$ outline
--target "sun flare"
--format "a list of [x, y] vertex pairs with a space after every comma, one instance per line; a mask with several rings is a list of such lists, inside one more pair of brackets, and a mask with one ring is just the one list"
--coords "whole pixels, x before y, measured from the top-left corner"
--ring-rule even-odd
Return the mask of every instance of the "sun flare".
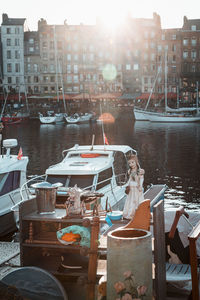
[[109, 0], [105, 1], [102, 1], [101, 4], [103, 4], [98, 6], [97, 17], [103, 27], [113, 30], [119, 28], [124, 22], [128, 14], [127, 9], [127, 8], [122, 2], [118, 2], [114, 0]]

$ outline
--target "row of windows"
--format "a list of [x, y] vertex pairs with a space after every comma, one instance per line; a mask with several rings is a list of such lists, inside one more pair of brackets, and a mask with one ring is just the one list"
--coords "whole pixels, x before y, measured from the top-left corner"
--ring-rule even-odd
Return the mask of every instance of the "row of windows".
[[[45, 64], [41, 65], [40, 69], [38, 64], [32, 64], [28, 63], [26, 66], [26, 72], [30, 73], [31, 72], [39, 72], [40, 70], [44, 72], [48, 72], [53, 73], [51, 72], [56, 72], [56, 65], [54, 64], [49, 64], [51, 65]], [[73, 64], [67, 64], [66, 71], [68, 74], [73, 73], [79, 73], [80, 69], [79, 71], [80, 66], [77, 64], [71, 65]], [[119, 64], [115, 66], [116, 70], [120, 71], [122, 70], [122, 66], [123, 65]], [[62, 73], [62, 70], [60, 65], [57, 66], [58, 72], [58, 73]], [[87, 69], [86, 66], [84, 66], [85, 68], [83, 69]], [[89, 68], [90, 69], [91, 69], [90, 65]]]
[[197, 45], [197, 39], [195, 38], [190, 38], [192, 39], [186, 38], [184, 38], [183, 41], [183, 46], [188, 46], [190, 42], [190, 45], [195, 46]]
[[[67, 61], [90, 61], [95, 61], [93, 60], [97, 57], [100, 58], [104, 59], [102, 58], [108, 59], [113, 57], [112, 53], [108, 52], [98, 52], [97, 56], [95, 53], [85, 54], [80, 55], [78, 54], [72, 54], [68, 53], [66, 56]], [[47, 53], [49, 52], [43, 52], [42, 54], [42, 58], [45, 59], [55, 60], [55, 53], [53, 52]], [[137, 48], [134, 52], [133, 52], [129, 50], [126, 51], [126, 55], [127, 57], [131, 57], [132, 55], [138, 57], [140, 52]], [[163, 46], [159, 45], [156, 47], [158, 48], [158, 52], [160, 52], [165, 49], [168, 50], [168, 45]], [[176, 46], [174, 43], [171, 47], [172, 52], [176, 52]], [[31, 48], [31, 51], [34, 51], [34, 48]], [[62, 59], [62, 56], [59, 58]], [[146, 54], [143, 56], [147, 55], [149, 54]]]
[[[56, 91], [56, 87], [50, 87], [46, 86], [42, 87], [34, 86], [33, 88], [30, 86], [28, 86], [28, 93], [34, 92], [35, 93], [55, 93]], [[105, 86], [103, 87], [96, 87], [98, 86], [94, 87], [93, 92], [97, 91], [100, 92], [116, 92], [120, 91], [120, 87], [114, 86], [115, 87], [111, 86], [109, 88]], [[70, 93], [70, 92], [74, 92], [78, 93], [84, 91], [84, 89], [83, 85], [80, 85], [76, 86], [67, 86], [67, 89], [66, 87], [65, 92]]]
[[8, 38], [7, 40], [6, 38], [6, 45], [9, 46], [20, 46], [20, 39], [18, 38], [12, 39]]
[[6, 34], [13, 34], [11, 33], [16, 34], [20, 34], [20, 28], [18, 27], [12, 28], [14, 27], [7, 27], [6, 30]]
[[184, 65], [183, 68], [183, 72], [190, 72], [194, 73], [198, 71], [199, 73], [200, 71], [200, 65], [194, 65], [196, 64], [192, 65], [190, 64], [188, 65]]
[[[77, 51], [81, 50], [83, 51], [94, 52], [95, 48], [94, 45], [88, 44], [90, 45], [81, 45], [76, 43], [72, 44], [67, 43], [66, 48], [69, 51]], [[55, 42], [53, 41], [42, 41], [42, 47], [43, 49], [47, 48], [51, 49], [55, 49]], [[63, 47], [63, 42], [61, 41], [56, 41], [57, 50], [58, 49], [62, 49]]]
[[21, 78], [17, 76], [15, 77], [7, 77], [7, 83], [10, 84], [14, 84], [19, 85], [23, 83], [22, 81], [21, 83]]
[[20, 72], [20, 64], [19, 63], [15, 63], [14, 66], [10, 63], [8, 63], [7, 66], [7, 72], [11, 72], [15, 71], [16, 73]]
[[[66, 81], [69, 83], [73, 83], [71, 82], [77, 83], [80, 81], [94, 81], [99, 80], [97, 81], [101, 82], [104, 80], [102, 74], [96, 75], [98, 74], [93, 74], [87, 73], [89, 74], [70, 75], [67, 75], [66, 77]], [[55, 83], [56, 81], [56, 76], [44, 76], [40, 79], [42, 79], [43, 83], [48, 83], [46, 82]], [[34, 83], [38, 83], [39, 81], [39, 76], [32, 76], [34, 77], [28, 76], [27, 78], [27, 82], [30, 83], [31, 83], [32, 78]], [[116, 80], [118, 81], [116, 82], [121, 82], [121, 76], [117, 76]], [[11, 78], [11, 79], [13, 78], [9, 77], [7, 78]], [[12, 81], [8, 82], [11, 83]]]
[[[186, 59], [190, 57], [190, 58], [195, 59], [197, 58], [197, 51], [196, 50], [192, 50], [190, 51], [184, 51], [183, 54], [183, 59]], [[200, 56], [200, 50], [199, 52], [199, 58]]]
[[14, 53], [14, 54], [12, 58], [12, 51], [11, 50], [7, 50], [7, 59], [12, 59], [14, 57], [16, 59], [20, 59], [20, 51], [19, 50], [15, 50]]

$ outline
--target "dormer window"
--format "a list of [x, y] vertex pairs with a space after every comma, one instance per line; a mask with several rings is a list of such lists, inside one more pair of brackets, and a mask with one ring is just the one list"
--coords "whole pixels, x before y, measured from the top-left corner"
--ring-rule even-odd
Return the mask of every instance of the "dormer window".
[[192, 31], [196, 31], [196, 25], [191, 25], [191, 29]]

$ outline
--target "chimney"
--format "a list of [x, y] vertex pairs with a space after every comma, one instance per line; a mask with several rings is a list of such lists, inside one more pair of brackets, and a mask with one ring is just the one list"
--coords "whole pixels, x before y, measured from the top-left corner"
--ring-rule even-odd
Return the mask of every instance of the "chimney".
[[2, 13], [2, 19], [3, 23], [7, 21], [8, 21], [8, 15], [4, 13], [3, 15]]

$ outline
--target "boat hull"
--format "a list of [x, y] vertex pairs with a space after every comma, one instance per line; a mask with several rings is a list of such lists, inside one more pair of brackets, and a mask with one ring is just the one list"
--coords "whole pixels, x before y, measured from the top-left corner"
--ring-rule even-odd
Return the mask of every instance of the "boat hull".
[[3, 237], [10, 233], [11, 233], [17, 230], [16, 223], [14, 215], [14, 212], [12, 211], [8, 213], [0, 216], [0, 237]]
[[76, 117], [75, 115], [75, 117], [71, 116], [70, 118], [70, 116], [65, 118], [67, 123], [74, 124], [86, 123], [90, 122], [90, 119], [91, 121], [93, 115], [88, 113], [89, 114], [81, 115]]
[[150, 114], [148, 117], [150, 122], [155, 122], [172, 123], [187, 123], [196, 122], [200, 122], [200, 116], [193, 116], [175, 115], [170, 115], [154, 114]]
[[146, 112], [138, 109], [134, 109], [134, 116], [135, 120], [142, 121], [148, 121], [148, 115], [145, 113]]
[[165, 123], [183, 123], [200, 122], [200, 115], [184, 115], [183, 113], [181, 114], [166, 113], [152, 112], [143, 110], [135, 109], [134, 110], [134, 114], [135, 120], [140, 121], [160, 122]]
[[55, 123], [56, 119], [56, 117], [40, 117], [40, 122], [43, 124], [50, 124]]

